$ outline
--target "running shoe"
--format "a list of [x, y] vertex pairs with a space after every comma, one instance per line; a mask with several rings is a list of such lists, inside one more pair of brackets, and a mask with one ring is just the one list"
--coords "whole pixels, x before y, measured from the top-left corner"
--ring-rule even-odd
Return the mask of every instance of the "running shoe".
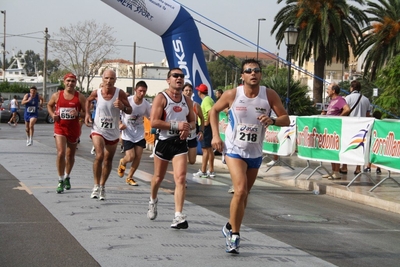
[[56, 190], [57, 193], [62, 193], [64, 191], [64, 187], [65, 187], [64, 181], [60, 180], [59, 181], [58, 186]]
[[71, 189], [70, 178], [71, 177], [68, 177], [64, 179], [64, 185], [66, 190], [70, 190]]
[[200, 170], [192, 175], [195, 177], [204, 178], [208, 178], [209, 176], [205, 171], [204, 173], [199, 169]]
[[273, 166], [276, 162], [273, 160], [272, 160], [265, 165], [268, 167]]
[[106, 198], [105, 188], [104, 187], [100, 187], [99, 200], [105, 200]]
[[[228, 253], [239, 254], [240, 238], [240, 236], [238, 235], [232, 235], [232, 232], [230, 231], [228, 236], [227, 237], [227, 243], [226, 252]], [[229, 243], [228, 241], [229, 238]]]
[[222, 233], [225, 238], [229, 235], [230, 230], [228, 228], [227, 230], [226, 224], [225, 224], [222, 229]]
[[216, 175], [215, 172], [211, 172], [207, 171], [207, 175], [211, 178], [215, 178]]
[[187, 229], [188, 227], [188, 222], [186, 220], [186, 215], [181, 214], [181, 215], [175, 217], [172, 222], [171, 227], [171, 228], [178, 229]]
[[99, 191], [100, 191], [98, 186], [96, 185], [95, 185], [91, 194], [91, 198], [94, 199], [100, 198], [99, 197]]
[[157, 198], [153, 204], [150, 200], [149, 203], [147, 215], [147, 217], [151, 220], [152, 220], [156, 219], [157, 215], [157, 206], [158, 200]]
[[119, 177], [122, 178], [124, 175], [126, 168], [126, 166], [122, 165], [122, 159], [120, 159], [119, 165], [117, 171]]
[[11, 122], [9, 120], [8, 125], [11, 126]]
[[129, 185], [134, 186], [138, 186], [137, 182], [132, 178], [126, 178], [126, 183]]
[[377, 175], [378, 174], [381, 174], [381, 169], [378, 167], [376, 170]]
[[93, 155], [95, 155], [95, 150], [94, 146], [92, 146], [91, 153]]
[[234, 192], [234, 188], [235, 187], [231, 186], [228, 191], [228, 193], [229, 193], [233, 194]]

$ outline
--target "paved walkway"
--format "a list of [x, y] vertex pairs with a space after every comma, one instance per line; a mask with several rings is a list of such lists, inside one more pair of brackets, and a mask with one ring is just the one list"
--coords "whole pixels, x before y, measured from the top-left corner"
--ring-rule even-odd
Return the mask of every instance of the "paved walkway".
[[[173, 195], [160, 191], [158, 208], [159, 214], [156, 220], [151, 221], [146, 218], [149, 194], [149, 186], [146, 182], [137, 187], [131, 187], [122, 183], [112, 175], [107, 184], [107, 201], [89, 199], [92, 187], [91, 161], [78, 157], [73, 171], [72, 190], [62, 194], [55, 194], [55, 150], [37, 142], [31, 147], [27, 148], [22, 140], [0, 140], [1, 153], [0, 158], [1, 165], [8, 171], [3, 170], [0, 179], [1, 213], [0, 232], [1, 266], [96, 266], [194, 266], [231, 266], [240, 262], [248, 266], [261, 266], [272, 262], [276, 266], [332, 266], [331, 264], [286, 244], [244, 226], [241, 231], [244, 238], [241, 253], [238, 257], [225, 253], [224, 239], [220, 231], [221, 227], [228, 219], [187, 201], [184, 209], [188, 212], [189, 230], [175, 230], [170, 228], [173, 211]], [[143, 180], [149, 180], [151, 175], [142, 172], [138, 176]]]

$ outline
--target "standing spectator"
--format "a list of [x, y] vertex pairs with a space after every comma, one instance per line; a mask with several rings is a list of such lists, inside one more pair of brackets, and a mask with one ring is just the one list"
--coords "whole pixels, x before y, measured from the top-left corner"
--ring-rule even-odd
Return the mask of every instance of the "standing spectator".
[[[262, 162], [262, 143], [265, 135], [266, 127], [269, 125], [288, 126], [290, 122], [289, 118], [283, 106], [279, 95], [273, 90], [260, 85], [261, 77], [261, 70], [260, 61], [253, 59], [249, 59], [242, 62], [242, 75], [243, 85], [225, 92], [220, 99], [214, 106], [210, 112], [210, 119], [212, 130], [216, 133], [218, 132], [218, 113], [229, 107], [229, 116], [230, 120], [225, 132], [225, 142], [223, 142], [218, 134], [213, 135], [212, 144], [215, 149], [223, 152], [235, 190], [230, 205], [230, 217], [228, 223], [224, 225], [222, 231], [226, 239], [226, 252], [238, 254], [240, 242], [240, 229], [248, 199], [248, 196], [255, 181]], [[276, 119], [269, 117], [271, 108], [277, 115]]]
[[[212, 135], [212, 131], [209, 119], [209, 113], [213, 106], [214, 102], [212, 98], [208, 94], [208, 87], [204, 84], [200, 84], [196, 89], [200, 98], [202, 99], [201, 108], [203, 113], [204, 121], [204, 131], [203, 140], [201, 141], [202, 155], [202, 161], [201, 168], [198, 172], [193, 174], [194, 176], [204, 178], [208, 177], [213, 178], [215, 177], [214, 166], [214, 153], [211, 144]], [[207, 172], [207, 165], [208, 165], [209, 169]]]
[[[193, 109], [195, 117], [196, 127], [192, 129], [187, 140], [188, 142], [188, 158], [189, 164], [193, 164], [196, 162], [197, 150], [197, 140], [201, 141], [202, 139], [203, 141], [204, 125], [204, 121], [203, 114], [201, 108], [201, 107], [198, 103], [193, 101]], [[183, 90], [183, 94], [187, 96], [188, 98], [192, 99], [193, 91], [193, 86], [189, 83], [185, 83]], [[199, 119], [200, 120], [200, 124], [198, 124]]]
[[54, 119], [54, 135], [57, 152], [56, 165], [58, 173], [58, 186], [56, 190], [57, 193], [62, 193], [64, 189], [69, 190], [71, 189], [70, 174], [74, 165], [76, 148], [81, 131], [81, 126], [79, 120], [85, 115], [85, 97], [75, 89], [77, 80], [76, 76], [71, 73], [67, 73], [64, 77], [65, 90], [59, 90], [52, 95], [47, 105], [48, 114]]
[[151, 192], [147, 216], [150, 220], [154, 220], [157, 216], [158, 190], [165, 176], [170, 161], [172, 161], [173, 175], [175, 183], [174, 197], [175, 203], [175, 215], [170, 228], [181, 229], [188, 229], [188, 223], [185, 216], [182, 212], [183, 208], [186, 190], [185, 186], [187, 170], [187, 155], [188, 149], [186, 140], [190, 132], [195, 126], [192, 100], [182, 94], [182, 89], [184, 85], [184, 76], [183, 71], [179, 68], [172, 68], [167, 75], [167, 81], [169, 88], [156, 96], [153, 102], [150, 118], [152, 128], [159, 129], [159, 139], [155, 147], [154, 166], [154, 174], [151, 181]]
[[217, 102], [219, 100], [223, 93], [223, 90], [222, 89], [217, 89], [215, 92], [215, 96]]
[[16, 126], [17, 124], [16, 118], [18, 109], [20, 108], [19, 104], [17, 100], [17, 96], [15, 94], [13, 98], [10, 102], [9, 104], [9, 108], [12, 115], [8, 123], [11, 127], [11, 125]]
[[43, 102], [43, 98], [37, 93], [37, 89], [35, 86], [31, 86], [30, 89], [30, 93], [24, 95], [24, 97], [22, 100], [21, 104], [26, 106], [25, 107], [24, 117], [25, 123], [25, 127], [27, 138], [27, 140], [26, 145], [29, 146], [33, 145], [34, 126], [37, 121], [39, 108], [42, 109]]
[[[370, 117], [370, 102], [367, 97], [363, 96], [361, 93], [361, 85], [359, 81], [355, 80], [353, 80], [350, 85], [350, 91], [351, 93], [345, 97], [345, 99], [347, 103], [350, 108], [351, 113], [347, 116], [354, 117]], [[347, 164], [343, 164], [341, 169], [339, 171], [343, 174], [347, 174], [348, 170], [347, 169]], [[355, 176], [361, 172], [361, 166], [357, 165], [355, 170], [354, 172]]]
[[[116, 73], [112, 70], [108, 69], [104, 71], [102, 78], [102, 86], [97, 90], [93, 91], [87, 99], [85, 105], [86, 112], [85, 123], [88, 127], [92, 126], [91, 135], [92, 140], [96, 153], [93, 165], [94, 187], [90, 198], [96, 199], [105, 200], [106, 196], [105, 191], [105, 185], [112, 168], [112, 161], [116, 151], [119, 140], [119, 122], [120, 110], [123, 110], [127, 114], [131, 114], [132, 110], [124, 91], [114, 86], [116, 81]], [[90, 111], [90, 106], [93, 100], [97, 100], [97, 105], [95, 118], [92, 122]]]
[[[328, 87], [326, 93], [327, 91], [327, 94], [330, 98], [330, 102], [328, 108], [327, 106], [327, 110], [322, 112], [322, 115], [335, 116], [344, 116], [350, 112], [350, 109], [348, 105], [343, 97], [339, 95], [340, 91], [340, 87], [335, 83], [331, 83]], [[341, 179], [341, 177], [339, 173], [340, 165], [339, 163], [331, 163], [332, 167], [332, 173], [333, 171], [332, 177], [328, 174], [322, 176], [323, 178], [327, 178], [331, 177], [334, 179]]]
[[124, 175], [127, 163], [132, 162], [132, 164], [128, 175], [126, 179], [126, 184], [133, 186], [138, 186], [137, 182], [132, 178], [139, 165], [142, 156], [143, 150], [146, 146], [146, 141], [144, 137], [144, 117], [149, 118], [150, 116], [151, 106], [144, 98], [147, 91], [147, 84], [143, 81], [139, 81], [135, 87], [135, 92], [134, 96], [129, 96], [128, 101], [132, 108], [132, 113], [129, 115], [122, 112], [120, 124], [121, 136], [125, 152], [125, 156], [120, 160], [118, 170], [118, 176], [122, 178]]

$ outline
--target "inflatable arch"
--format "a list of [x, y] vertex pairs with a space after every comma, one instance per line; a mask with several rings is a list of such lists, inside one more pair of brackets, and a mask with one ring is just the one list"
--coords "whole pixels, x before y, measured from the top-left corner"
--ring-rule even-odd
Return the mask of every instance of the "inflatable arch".
[[[209, 95], [213, 96], [210, 80], [202, 49], [201, 42], [198, 30], [192, 17], [187, 11], [178, 4], [172, 0], [100, 0], [118, 11], [161, 37], [168, 62], [170, 68], [178, 67], [182, 69], [185, 75], [185, 81], [190, 83], [195, 87], [202, 83], [208, 86]], [[194, 100], [200, 104], [201, 100], [195, 92]]]

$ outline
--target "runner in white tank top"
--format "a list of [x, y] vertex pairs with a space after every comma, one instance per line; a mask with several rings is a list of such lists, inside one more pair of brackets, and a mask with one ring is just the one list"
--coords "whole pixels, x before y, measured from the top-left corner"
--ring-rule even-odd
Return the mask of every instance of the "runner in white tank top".
[[[261, 68], [259, 60], [249, 59], [242, 62], [242, 76], [243, 86], [224, 92], [221, 97], [215, 104], [209, 114], [213, 134], [212, 145], [214, 149], [220, 151], [224, 150], [225, 158], [231, 177], [234, 190], [234, 194], [230, 206], [230, 218], [227, 224], [223, 226], [222, 232], [226, 238], [225, 242], [226, 246], [226, 252], [238, 254], [240, 243], [240, 228], [245, 212], [248, 195], [256, 179], [262, 160], [262, 144], [265, 134], [265, 129], [268, 125], [275, 124], [279, 126], [288, 126], [290, 122], [289, 117], [284, 108], [280, 98], [276, 92], [272, 89], [267, 89], [263, 86], [260, 86], [261, 76]], [[218, 113], [229, 107], [229, 121], [228, 126], [225, 132], [225, 145], [219, 135], [219, 126]], [[271, 108], [276, 113], [277, 117], [276, 119], [269, 117]]]
[[[128, 114], [132, 114], [132, 108], [130, 105], [125, 92], [115, 87], [116, 75], [114, 71], [110, 69], [104, 71], [102, 78], [102, 83], [99, 89], [92, 92], [86, 100], [85, 107], [86, 107], [85, 124], [90, 127], [92, 127], [91, 136], [96, 153], [95, 159], [93, 163], [93, 167], [94, 187], [91, 196], [92, 199], [96, 199], [105, 200], [105, 184], [108, 178], [112, 168], [112, 162], [117, 146], [119, 139], [119, 115], [121, 110]], [[93, 122], [90, 111], [90, 106], [94, 100], [97, 100], [95, 117]]]

